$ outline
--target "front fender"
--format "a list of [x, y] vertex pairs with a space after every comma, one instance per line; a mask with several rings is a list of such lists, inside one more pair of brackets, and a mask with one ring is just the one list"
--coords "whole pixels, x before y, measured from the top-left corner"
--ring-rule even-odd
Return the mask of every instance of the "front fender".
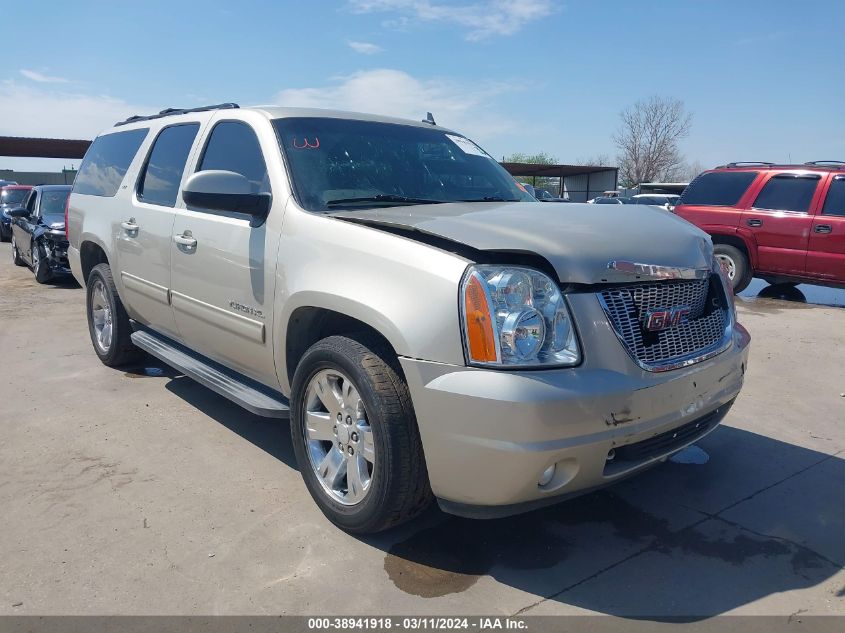
[[283, 389], [289, 389], [286, 353], [286, 335], [292, 314], [299, 308], [310, 307], [326, 309], [357, 319], [376, 330], [391, 344], [398, 355], [439, 362], [463, 365], [464, 359], [458, 308], [458, 287], [468, 262], [463, 257], [387, 232], [303, 211], [290, 202], [280, 243], [277, 270], [277, 288], [274, 315], [276, 368]]

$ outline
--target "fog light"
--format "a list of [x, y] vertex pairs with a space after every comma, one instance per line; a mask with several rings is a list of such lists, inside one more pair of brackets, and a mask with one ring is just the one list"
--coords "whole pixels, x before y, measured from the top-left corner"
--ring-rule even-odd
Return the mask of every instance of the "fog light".
[[550, 483], [555, 473], [555, 464], [554, 464], [545, 469], [538, 481], [538, 486], [542, 487]]

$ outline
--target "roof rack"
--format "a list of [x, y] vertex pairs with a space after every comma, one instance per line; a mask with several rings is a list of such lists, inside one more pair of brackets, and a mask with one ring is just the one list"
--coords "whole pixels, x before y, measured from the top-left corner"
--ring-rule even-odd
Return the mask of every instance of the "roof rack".
[[218, 104], [185, 109], [177, 108], [168, 108], [163, 110], [156, 114], [144, 116], [137, 115], [129, 117], [126, 120], [115, 123], [115, 127], [140, 121], [152, 120], [169, 116], [191, 113], [224, 109], [236, 109], [240, 107], [237, 103], [223, 103]]
[[725, 167], [730, 168], [734, 167], [757, 166], [771, 166], [775, 164], [770, 162], [756, 161], [738, 161], [726, 164]]
[[804, 163], [805, 165], [822, 166], [831, 165], [829, 166], [838, 165], [845, 165], [845, 161], [831, 160], [819, 160], [817, 161], [809, 161]]

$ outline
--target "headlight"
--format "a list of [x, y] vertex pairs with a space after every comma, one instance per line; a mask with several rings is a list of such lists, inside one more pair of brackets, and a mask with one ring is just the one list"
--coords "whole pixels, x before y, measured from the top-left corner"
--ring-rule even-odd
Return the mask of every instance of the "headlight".
[[727, 264], [718, 258], [714, 257], [712, 261], [712, 268], [714, 272], [718, 272], [722, 282], [724, 291], [727, 298], [729, 309], [734, 318], [736, 314], [735, 297], [733, 289], [733, 285], [729, 277]]
[[571, 317], [563, 296], [555, 282], [541, 271], [518, 266], [476, 265], [468, 267], [461, 285], [461, 302], [465, 349], [467, 362], [472, 365], [530, 367], [571, 366], [580, 362], [580, 352]]

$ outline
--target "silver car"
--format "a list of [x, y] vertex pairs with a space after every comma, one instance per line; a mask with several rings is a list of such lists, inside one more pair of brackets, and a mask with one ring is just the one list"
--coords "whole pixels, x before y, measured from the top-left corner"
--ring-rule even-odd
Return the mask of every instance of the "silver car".
[[707, 234], [676, 217], [646, 206], [568, 204], [567, 214], [554, 214], [522, 190], [495, 160], [468, 137], [434, 124], [343, 112], [225, 104], [130, 119], [101, 134], [90, 147], [77, 176], [68, 210], [70, 268], [86, 289], [89, 329], [95, 354], [109, 367], [133, 362], [142, 349], [259, 415], [289, 419], [293, 446], [306, 487], [327, 517], [341, 528], [358, 533], [379, 531], [414, 517], [435, 499], [446, 512], [473, 517], [503, 516], [556, 502], [642, 471], [714, 430], [742, 388], [750, 336], [737, 322], [732, 296]]

